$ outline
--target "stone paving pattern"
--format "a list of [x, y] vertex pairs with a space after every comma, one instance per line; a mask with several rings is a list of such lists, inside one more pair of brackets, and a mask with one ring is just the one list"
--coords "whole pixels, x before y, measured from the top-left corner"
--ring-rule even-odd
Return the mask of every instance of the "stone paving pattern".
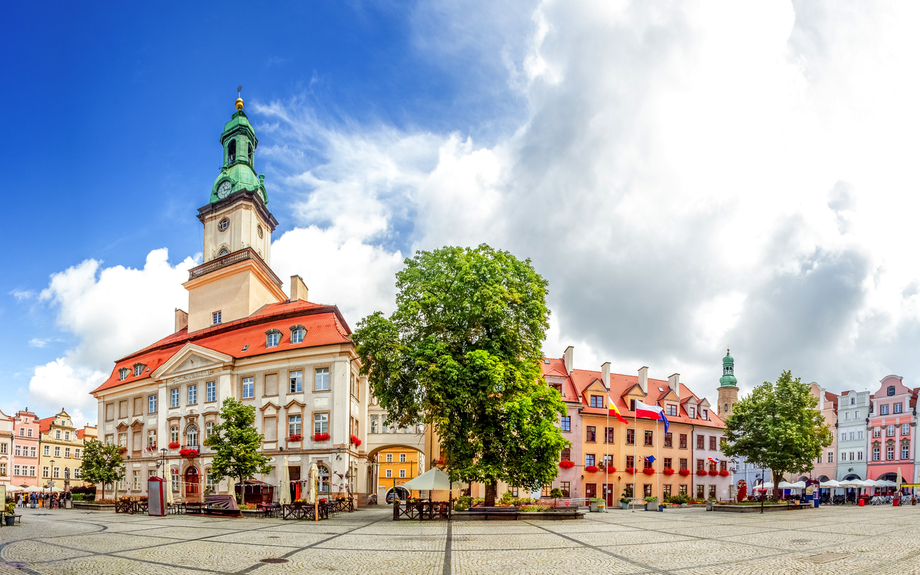
[[[583, 521], [393, 522], [388, 507], [367, 508], [322, 522], [287, 522], [276, 519], [236, 519], [181, 516], [158, 518], [72, 510], [23, 510], [22, 526], [0, 528], [0, 574], [204, 574], [345, 573], [402, 574], [590, 573], [757, 574], [891, 574], [920, 573], [920, 507], [856, 507], [848, 506], [763, 514], [731, 514], [688, 509], [660, 513], [615, 510], [605, 514], [588, 514]], [[285, 563], [262, 563], [262, 559], [287, 559]]]

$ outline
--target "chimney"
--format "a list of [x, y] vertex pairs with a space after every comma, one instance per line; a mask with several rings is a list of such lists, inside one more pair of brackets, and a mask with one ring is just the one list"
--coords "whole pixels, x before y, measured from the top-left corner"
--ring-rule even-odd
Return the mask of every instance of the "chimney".
[[573, 360], [574, 346], [568, 346], [565, 351], [563, 356], [564, 362], [564, 366], [568, 374], [570, 374], [574, 368], [573, 364]]
[[188, 326], [188, 313], [180, 309], [175, 308], [175, 326], [174, 333], [178, 332], [184, 328]]
[[301, 277], [298, 275], [291, 276], [290, 289], [290, 300], [295, 301], [299, 300], [308, 301], [308, 289]]
[[680, 374], [678, 373], [673, 373], [668, 379], [669, 388], [672, 390], [679, 400], [680, 398], [680, 380], [679, 382]]
[[610, 362], [606, 362], [601, 366], [602, 382], [603, 384], [609, 391], [610, 387]]
[[644, 394], [648, 394], [648, 366], [643, 366], [638, 370], [639, 384], [641, 389]]

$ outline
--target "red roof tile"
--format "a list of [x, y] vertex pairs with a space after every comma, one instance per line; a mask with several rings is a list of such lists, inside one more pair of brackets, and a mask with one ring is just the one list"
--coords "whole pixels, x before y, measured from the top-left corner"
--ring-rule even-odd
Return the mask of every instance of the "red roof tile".
[[54, 421], [56, 416], [49, 417], [39, 420], [39, 427], [40, 433], [46, 433], [50, 431], [51, 426]]
[[545, 358], [541, 366], [544, 378], [548, 376], [553, 377], [560, 377], [565, 378], [561, 389], [563, 401], [570, 402], [581, 403], [580, 395], [575, 388], [571, 377], [567, 374], [563, 359], [559, 358]]
[[[145, 348], [118, 360], [109, 378], [91, 393], [95, 393], [145, 378], [165, 363], [188, 343], [193, 344], [237, 358], [249, 357], [299, 348], [307, 348], [335, 344], [349, 343], [351, 331], [337, 307], [312, 303], [300, 300], [293, 302], [286, 302], [266, 305], [247, 318], [214, 326], [189, 334], [186, 327]], [[288, 335], [277, 348], [266, 349], [266, 330], [277, 329]], [[300, 324], [307, 330], [302, 343], [290, 344], [289, 327]], [[132, 370], [125, 380], [119, 381], [117, 372], [122, 368], [131, 369], [135, 363], [145, 364], [146, 368], [141, 375], [135, 376]]]

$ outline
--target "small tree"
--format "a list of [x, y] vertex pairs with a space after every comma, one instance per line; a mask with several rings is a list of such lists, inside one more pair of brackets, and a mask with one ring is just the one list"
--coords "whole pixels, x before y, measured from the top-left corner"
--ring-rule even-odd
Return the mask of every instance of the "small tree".
[[105, 486], [109, 483], [113, 484], [124, 478], [125, 472], [123, 452], [121, 447], [113, 444], [107, 445], [95, 439], [85, 440], [81, 468], [83, 480], [102, 485], [102, 499], [105, 499]]
[[559, 488], [553, 488], [550, 493], [550, 496], [554, 499], [554, 503], [553, 507], [555, 508], [557, 503], [557, 499], [563, 497], [563, 493], [561, 489]]
[[770, 469], [774, 480], [774, 489], [785, 472], [800, 473], [813, 469], [813, 462], [832, 441], [832, 435], [821, 414], [816, 408], [819, 400], [810, 394], [810, 386], [801, 382], [799, 378], [793, 380], [790, 371], [784, 371], [776, 383], [766, 382], [756, 387], [751, 394], [734, 405], [732, 414], [726, 422], [727, 428], [722, 452], [729, 457], [742, 456], [756, 466]]
[[510, 254], [482, 245], [477, 248], [447, 247], [430, 252], [418, 252], [397, 275], [397, 309], [388, 319], [379, 311], [361, 320], [353, 337], [362, 363], [362, 373], [367, 374], [375, 396], [388, 414], [388, 421], [404, 427], [420, 421], [432, 425], [440, 439], [451, 480], [480, 481], [486, 483], [486, 506], [495, 505], [497, 481], [535, 490], [555, 479], [561, 449], [568, 445], [556, 423], [566, 412], [559, 393], [547, 385], [541, 377], [542, 346], [550, 315], [545, 303], [547, 283], [533, 268], [529, 260], [521, 261]]
[[232, 397], [223, 401], [219, 415], [220, 423], [214, 427], [214, 433], [205, 439], [205, 445], [215, 450], [210, 471], [219, 481], [227, 477], [237, 478], [241, 484], [256, 474], [266, 474], [272, 472], [271, 458], [262, 454], [260, 451], [264, 437], [255, 429], [255, 407], [246, 405]]

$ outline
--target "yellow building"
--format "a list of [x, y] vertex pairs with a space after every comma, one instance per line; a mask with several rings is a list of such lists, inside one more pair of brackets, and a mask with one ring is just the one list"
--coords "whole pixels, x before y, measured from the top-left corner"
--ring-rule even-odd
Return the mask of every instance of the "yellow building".
[[[420, 460], [420, 452], [405, 448], [394, 447], [379, 451], [377, 455], [377, 491], [379, 497], [388, 497], [393, 490], [424, 472], [423, 464]], [[397, 489], [400, 493], [400, 497], [405, 498], [408, 494], [407, 490]], [[418, 492], [413, 490], [412, 495], [417, 496]]]
[[39, 421], [40, 441], [40, 452], [39, 465], [41, 472], [40, 486], [53, 486], [68, 491], [74, 484], [83, 485], [81, 478], [82, 456], [85, 438], [96, 439], [96, 428], [88, 426], [79, 430], [75, 428], [69, 415], [63, 410], [56, 415]]

